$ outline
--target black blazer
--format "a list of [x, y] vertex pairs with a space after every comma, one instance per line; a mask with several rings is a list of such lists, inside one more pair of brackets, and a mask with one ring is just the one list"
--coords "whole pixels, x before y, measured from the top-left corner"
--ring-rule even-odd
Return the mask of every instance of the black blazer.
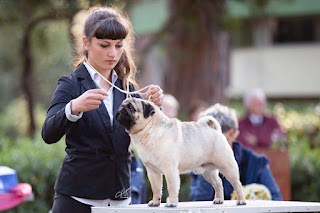
[[[61, 77], [58, 82], [58, 85], [55, 91], [42, 128], [42, 136], [44, 141], [49, 144], [57, 142], [66, 134], [66, 156], [60, 169], [55, 185], [55, 190], [64, 194], [83, 198], [94, 199], [124, 199], [130, 196], [130, 163], [131, 163], [129, 146], [130, 140], [129, 136], [121, 125], [113, 118], [113, 126], [111, 126], [110, 119], [105, 105], [101, 104], [98, 109], [83, 113], [82, 118], [75, 122], [72, 122], [67, 119], [65, 113], [65, 107], [67, 103], [76, 98], [88, 90], [97, 88], [85, 66], [82, 63], [74, 72], [67, 77]], [[113, 95], [113, 113], [114, 115], [122, 102], [127, 96], [114, 88]], [[122, 89], [122, 82], [119, 78], [115, 84]]]

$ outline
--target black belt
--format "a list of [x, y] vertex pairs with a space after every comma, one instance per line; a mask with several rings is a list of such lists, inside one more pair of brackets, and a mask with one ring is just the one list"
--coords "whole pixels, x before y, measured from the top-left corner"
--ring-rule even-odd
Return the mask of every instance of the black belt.
[[70, 156], [88, 157], [106, 157], [110, 159], [110, 160], [123, 159], [129, 159], [131, 155], [130, 154], [122, 155], [111, 154], [102, 152], [98, 152], [98, 151], [94, 153], [74, 152], [68, 152], [66, 153]]

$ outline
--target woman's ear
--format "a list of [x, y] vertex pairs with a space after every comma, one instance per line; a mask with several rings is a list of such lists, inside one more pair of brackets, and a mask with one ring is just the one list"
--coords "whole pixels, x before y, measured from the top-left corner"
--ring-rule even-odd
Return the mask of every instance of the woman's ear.
[[84, 49], [88, 51], [89, 50], [89, 46], [88, 48], [89, 45], [89, 41], [86, 36], [83, 36], [83, 41]]

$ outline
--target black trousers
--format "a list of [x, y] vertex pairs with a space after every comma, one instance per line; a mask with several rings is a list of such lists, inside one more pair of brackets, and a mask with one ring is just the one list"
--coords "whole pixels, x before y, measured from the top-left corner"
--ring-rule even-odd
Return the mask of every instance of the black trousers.
[[54, 201], [52, 211], [52, 213], [69, 213], [73, 212], [78, 213], [91, 213], [91, 206], [89, 205], [84, 204], [76, 200], [70, 196], [62, 194], [58, 192], [55, 192]]

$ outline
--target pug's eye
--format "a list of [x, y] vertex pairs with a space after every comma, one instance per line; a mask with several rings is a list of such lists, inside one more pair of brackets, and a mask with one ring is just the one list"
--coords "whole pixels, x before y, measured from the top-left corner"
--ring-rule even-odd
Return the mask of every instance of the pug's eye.
[[132, 104], [128, 104], [128, 106], [127, 106], [129, 110], [132, 110], [130, 111], [134, 110], [134, 106], [133, 108]]

